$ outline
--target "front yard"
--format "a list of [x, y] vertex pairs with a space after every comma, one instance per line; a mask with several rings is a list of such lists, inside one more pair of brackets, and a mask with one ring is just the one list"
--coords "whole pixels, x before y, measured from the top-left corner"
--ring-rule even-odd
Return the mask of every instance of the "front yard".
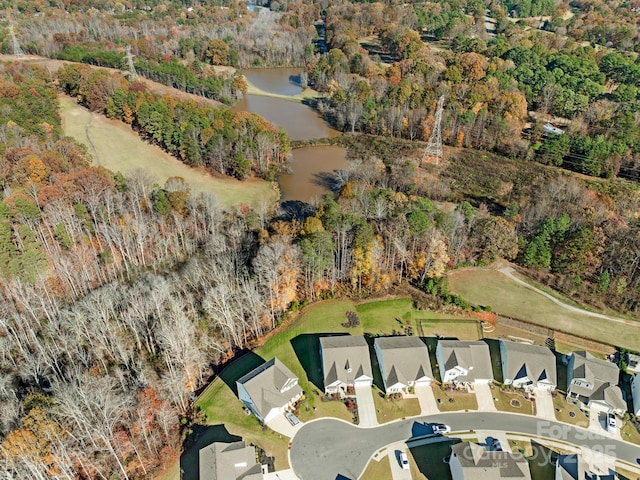
[[465, 390], [453, 389], [445, 389], [440, 386], [435, 386], [433, 389], [438, 407], [441, 412], [446, 412], [464, 410], [478, 410], [478, 405], [475, 393], [470, 393]]
[[533, 405], [531, 400], [525, 398], [522, 391], [509, 391], [496, 385], [491, 389], [496, 407], [499, 411], [503, 411], [523, 414], [532, 415], [533, 413]]
[[388, 422], [406, 417], [419, 416], [421, 411], [418, 398], [403, 398], [399, 395], [389, 395], [385, 396], [384, 392], [374, 387], [373, 394], [378, 422], [382, 424]]

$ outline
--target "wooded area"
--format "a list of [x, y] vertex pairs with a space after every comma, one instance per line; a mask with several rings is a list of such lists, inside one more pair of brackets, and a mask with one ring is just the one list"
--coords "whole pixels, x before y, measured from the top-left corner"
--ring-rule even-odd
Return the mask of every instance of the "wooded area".
[[[65, 1], [56, 6], [19, 0], [17, 35], [27, 53], [119, 68], [129, 44], [140, 74], [183, 90], [232, 104], [247, 88], [242, 77], [215, 67], [304, 66], [303, 79], [324, 95], [314, 106], [346, 135], [337, 141], [348, 148], [349, 167], [332, 178], [335, 192], [313, 205], [307, 218], [293, 218], [245, 208], [224, 212], [212, 196], [193, 196], [180, 177], [158, 186], [147, 172], [118, 173], [91, 166], [88, 151], [62, 134], [56, 97], [60, 88], [91, 110], [130, 125], [141, 136], [190, 165], [243, 179], [255, 175], [273, 180], [285, 164], [291, 147], [287, 134], [258, 116], [151, 93], [144, 84], [116, 72], [76, 63], [64, 65], [56, 74], [27, 62], [3, 63], [0, 81], [0, 289], [0, 458], [0, 474], [9, 478], [146, 478], [176, 456], [191, 421], [197, 418], [190, 401], [218, 364], [236, 351], [254, 344], [289, 312], [317, 299], [344, 296], [358, 298], [389, 292], [406, 281], [431, 295], [430, 307], [481, 308], [449, 293], [443, 275], [447, 269], [510, 259], [558, 290], [594, 305], [605, 305], [635, 315], [640, 307], [640, 69], [637, 22], [633, 3], [467, 2], [277, 2], [251, 13], [243, 2], [220, 1], [187, 7], [181, 3]], [[442, 125], [449, 158], [440, 168], [417, 162], [432, 129], [438, 96], [447, 96]], [[544, 124], [554, 115], [567, 125], [561, 135], [545, 134]], [[483, 21], [489, 9], [497, 29], [490, 36]], [[548, 19], [514, 19], [512, 15], [549, 15]], [[2, 51], [11, 52], [11, 38], [3, 32]], [[18, 14], [5, 2], [7, 17]]]

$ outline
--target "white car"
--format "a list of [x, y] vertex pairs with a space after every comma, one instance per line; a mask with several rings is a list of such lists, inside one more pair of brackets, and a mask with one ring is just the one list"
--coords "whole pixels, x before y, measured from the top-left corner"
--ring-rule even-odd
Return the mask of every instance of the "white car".
[[408, 458], [406, 452], [400, 452], [399, 459], [400, 464], [402, 468], [403, 469], [407, 470], [410, 468]]
[[615, 433], [617, 428], [617, 423], [615, 414], [611, 413], [608, 413], [607, 418], [607, 430], [610, 432]]
[[434, 435], [435, 434], [439, 434], [441, 435], [452, 432], [450, 426], [443, 424], [433, 424], [432, 427]]

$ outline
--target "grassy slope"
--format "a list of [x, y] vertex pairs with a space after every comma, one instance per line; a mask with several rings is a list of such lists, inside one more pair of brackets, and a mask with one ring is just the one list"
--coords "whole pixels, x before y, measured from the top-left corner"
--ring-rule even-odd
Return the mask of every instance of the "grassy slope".
[[448, 278], [451, 291], [473, 303], [491, 306], [493, 310], [499, 313], [529, 321], [536, 324], [574, 334], [633, 349], [640, 345], [640, 327], [617, 324], [564, 309], [543, 296], [512, 281], [498, 271], [482, 270], [465, 270], [449, 274]]
[[243, 203], [256, 207], [262, 199], [270, 203], [276, 200], [277, 195], [270, 182], [254, 179], [242, 182], [228, 177], [215, 177], [203, 171], [189, 167], [156, 146], [146, 143], [129, 127], [123, 123], [100, 115], [93, 114], [93, 118], [88, 110], [77, 105], [73, 99], [65, 96], [60, 96], [61, 113], [65, 134], [88, 146], [91, 154], [95, 155], [87, 139], [86, 126], [90, 121], [89, 132], [91, 141], [97, 153], [97, 159], [94, 163], [114, 171], [126, 172], [138, 168], [144, 168], [153, 174], [162, 185], [171, 176], [183, 177], [194, 193], [207, 192], [213, 193], [224, 206], [229, 207]]

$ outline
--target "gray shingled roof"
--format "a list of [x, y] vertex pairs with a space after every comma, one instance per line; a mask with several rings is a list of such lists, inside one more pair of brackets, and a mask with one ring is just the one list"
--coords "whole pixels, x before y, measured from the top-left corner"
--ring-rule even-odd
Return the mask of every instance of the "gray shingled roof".
[[338, 380], [344, 383], [350, 383], [356, 378], [363, 376], [367, 376], [373, 378], [368, 345], [363, 336], [332, 336], [320, 338], [320, 342], [322, 354], [324, 381], [325, 386], [330, 385]]
[[288, 403], [294, 397], [302, 393], [301, 387], [297, 384], [286, 390], [282, 390], [292, 379], [297, 381], [297, 377], [278, 359], [274, 358], [243, 376], [236, 383], [243, 384], [256, 406], [260, 415], [264, 418], [274, 408], [279, 408]]
[[501, 340], [501, 355], [503, 352], [507, 354], [502, 360], [504, 363], [503, 375], [505, 379], [515, 380], [521, 378], [526, 377], [535, 382], [545, 381], [557, 386], [556, 361], [555, 356], [547, 347], [520, 343], [516, 342]]
[[[615, 386], [618, 384], [619, 370], [617, 366], [611, 362], [597, 358], [588, 352], [584, 351], [572, 352], [573, 360], [573, 368], [568, 377], [568, 389], [571, 393], [575, 393], [587, 398], [591, 398], [595, 394], [599, 395], [600, 399], [604, 398], [604, 390], [608, 385]], [[577, 385], [570, 383], [574, 379], [581, 379], [589, 385]], [[609, 395], [616, 395], [615, 391], [610, 391]]]
[[438, 343], [441, 347], [445, 364], [445, 370], [447, 371], [457, 366], [459, 366], [465, 369], [470, 369], [468, 375], [458, 378], [464, 381], [472, 382], [477, 379], [493, 379], [493, 373], [490, 354], [488, 345], [484, 342], [478, 341], [440, 340]]
[[379, 364], [384, 366], [385, 371], [383, 373], [385, 386], [391, 386], [397, 383], [408, 385], [408, 382], [413, 382], [421, 378], [425, 377], [433, 378], [428, 349], [426, 345], [420, 338], [413, 336], [397, 336], [393, 337], [382, 337], [376, 338], [374, 342], [381, 353], [383, 358], [379, 360]]
[[261, 465], [257, 463], [255, 447], [251, 446], [246, 446], [242, 440], [238, 442], [228, 443], [215, 442], [199, 450], [199, 466], [200, 480], [260, 480], [263, 478]]
[[471, 480], [524, 479], [531, 479], [528, 463], [522, 455], [501, 451], [489, 451], [477, 444], [470, 442], [462, 442], [452, 446], [452, 457], [454, 454], [459, 461], [463, 471], [463, 478]]

